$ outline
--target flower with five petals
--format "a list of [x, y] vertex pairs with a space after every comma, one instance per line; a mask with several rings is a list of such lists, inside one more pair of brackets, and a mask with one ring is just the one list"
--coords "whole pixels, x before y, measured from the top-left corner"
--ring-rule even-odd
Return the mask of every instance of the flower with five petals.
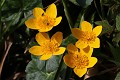
[[102, 26], [96, 26], [96, 27], [92, 29], [92, 25], [88, 22], [87, 21], [83, 21], [81, 24], [81, 28], [74, 28], [72, 29], [72, 33], [74, 36], [74, 38], [75, 36], [78, 40], [75, 45], [76, 45], [76, 47], [80, 48], [84, 48], [88, 46], [92, 47], [93, 48], [99, 48], [100, 46], [100, 41], [98, 37], [97, 36], [101, 33], [102, 29]]
[[85, 53], [85, 52], [81, 50], [79, 51], [77, 47], [72, 44], [70, 44], [67, 46], [68, 52], [69, 53], [65, 55], [63, 59], [64, 59], [65, 64], [71, 68], [75, 68], [74, 69], [75, 74], [79, 76], [80, 77], [81, 77], [87, 72], [87, 68], [90, 68], [94, 66], [97, 62], [97, 58], [93, 57], [90, 57], [92, 56], [88, 54], [91, 54], [91, 50], [89, 53]]
[[39, 31], [40, 32], [46, 32], [50, 31], [53, 27], [58, 25], [61, 21], [62, 17], [60, 16], [61, 17], [57, 17], [57, 9], [55, 4], [54, 3], [49, 6], [48, 7], [44, 13], [44, 10], [41, 8], [37, 8], [39, 7], [34, 8], [33, 13], [34, 18], [29, 19], [26, 21], [25, 22], [26, 26], [31, 29], [35, 29]]
[[36, 40], [40, 46], [34, 46], [29, 49], [29, 52], [34, 55], [38, 56], [42, 56], [40, 58], [40, 60], [47, 60], [53, 55], [59, 55], [63, 54], [66, 48], [62, 47], [59, 47], [62, 41], [63, 37], [61, 32], [56, 32], [51, 38], [51, 40], [49, 37], [47, 33], [38, 33], [36, 36]]

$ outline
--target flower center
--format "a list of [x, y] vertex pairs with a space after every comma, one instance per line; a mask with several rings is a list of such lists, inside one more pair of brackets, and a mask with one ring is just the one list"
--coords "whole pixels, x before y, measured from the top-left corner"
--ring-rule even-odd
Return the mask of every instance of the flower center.
[[79, 55], [81, 56], [77, 55], [77, 58], [75, 60], [75, 64], [77, 68], [82, 69], [89, 65], [89, 60], [87, 56], [85, 55]]
[[87, 42], [87, 43], [91, 43], [95, 41], [96, 37], [96, 36], [93, 32], [83, 31], [82, 30], [80, 37], [81, 40]]
[[55, 22], [55, 19], [48, 16], [44, 14], [42, 16], [38, 21], [38, 25], [42, 27], [39, 28], [46, 28], [53, 27]]
[[47, 42], [40, 46], [42, 47], [44, 51], [43, 52], [44, 54], [48, 54], [51, 53], [51, 55], [54, 51], [55, 52], [59, 50], [58, 45], [58, 44], [52, 41], [48, 40]]

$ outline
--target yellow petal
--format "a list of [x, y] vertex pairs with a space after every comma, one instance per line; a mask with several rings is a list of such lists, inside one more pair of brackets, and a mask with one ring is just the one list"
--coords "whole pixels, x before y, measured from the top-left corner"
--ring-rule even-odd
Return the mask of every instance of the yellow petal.
[[53, 41], [58, 44], [59, 47], [62, 42], [63, 36], [62, 37], [62, 32], [57, 32], [51, 37], [51, 41]]
[[54, 3], [49, 6], [48, 7], [46, 10], [46, 15], [50, 16], [52, 18], [56, 18], [57, 14], [57, 9], [55, 4]]
[[82, 48], [82, 49], [88, 46], [89, 45], [85, 42], [81, 40], [78, 40], [75, 44], [77, 48]]
[[90, 44], [89, 43], [90, 47], [95, 48], [99, 48], [100, 46], [100, 39], [98, 38], [96, 38], [94, 42]]
[[84, 31], [92, 31], [92, 26], [89, 22], [85, 21], [84, 20], [81, 24], [81, 30]]
[[68, 44], [67, 48], [69, 52], [74, 54], [77, 50], [78, 51], [77, 47], [71, 43], [72, 44]]
[[43, 52], [41, 51], [43, 51], [41, 47], [42, 46], [34, 46], [30, 48], [29, 51], [31, 54], [39, 56], [43, 54]]
[[33, 29], [39, 29], [38, 25], [37, 27], [36, 24], [36, 20], [32, 18], [30, 20], [29, 18], [26, 22], [25, 20], [25, 24], [28, 28]]
[[93, 28], [93, 31], [96, 35], [97, 36], [101, 33], [102, 29], [102, 26], [95, 26], [97, 27]]
[[52, 54], [45, 54], [41, 56], [40, 59], [41, 60], [47, 60], [52, 57]]
[[73, 28], [72, 31], [73, 36], [77, 38], [78, 40], [80, 38], [81, 30], [78, 28]]
[[79, 69], [75, 67], [74, 70], [75, 74], [79, 76], [80, 77], [81, 77], [87, 72], [87, 68]]
[[40, 32], [36, 34], [36, 40], [40, 46], [41, 45], [43, 44], [47, 41], [50, 40], [50, 39], [47, 33], [40, 33]]
[[89, 46], [88, 46], [85, 48], [80, 50], [83, 50], [88, 56], [92, 56], [93, 50], [94, 49]]
[[63, 59], [66, 65], [72, 68], [74, 68], [75, 67], [74, 62], [74, 60], [72, 56], [73, 55], [67, 54], [63, 57]]
[[90, 57], [89, 60], [89, 65], [86, 67], [90, 68], [94, 66], [97, 62], [98, 61], [96, 57]]
[[53, 27], [54, 26], [50, 26], [46, 28], [46, 27], [41, 26], [42, 28], [37, 31], [42, 32], [46, 32], [50, 31]]
[[56, 26], [61, 22], [62, 18], [61, 15], [59, 18], [58, 16], [55, 20], [54, 26]]
[[35, 18], [37, 18], [41, 17], [44, 12], [42, 8], [40, 8], [36, 7], [35, 9], [34, 7], [33, 14]]
[[59, 50], [58, 51], [53, 53], [53, 55], [60, 55], [64, 53], [66, 48], [64, 47], [59, 47]]

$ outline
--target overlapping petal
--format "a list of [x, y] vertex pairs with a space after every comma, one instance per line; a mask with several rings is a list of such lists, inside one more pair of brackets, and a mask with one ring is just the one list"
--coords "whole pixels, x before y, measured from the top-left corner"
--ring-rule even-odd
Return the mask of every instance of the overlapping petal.
[[46, 33], [38, 33], [36, 36], [36, 40], [40, 46], [41, 45], [43, 44], [47, 41], [50, 40], [49, 35]]
[[74, 63], [74, 59], [73, 59], [72, 55], [68, 54], [63, 57], [63, 58], [66, 65], [72, 68], [74, 68], [75, 67]]
[[63, 36], [62, 37], [62, 32], [57, 32], [51, 37], [51, 41], [55, 41], [53, 42], [57, 43], [57, 44], [59, 47], [62, 42]]
[[73, 36], [78, 39], [80, 39], [81, 31], [79, 28], [73, 28], [72, 31]]
[[78, 51], [78, 50], [75, 45], [74, 46], [71, 42], [71, 44], [68, 44], [67, 48], [69, 52], [73, 54], [77, 51]]
[[77, 48], [81, 48], [82, 49], [87, 47], [89, 45], [87, 43], [81, 40], [78, 40], [75, 44]]
[[64, 53], [66, 49], [65, 47], [59, 47], [59, 50], [53, 53], [53, 55], [60, 55]]
[[93, 48], [99, 48], [100, 46], [100, 39], [98, 38], [96, 38], [94, 42], [90, 44], [89, 45]]

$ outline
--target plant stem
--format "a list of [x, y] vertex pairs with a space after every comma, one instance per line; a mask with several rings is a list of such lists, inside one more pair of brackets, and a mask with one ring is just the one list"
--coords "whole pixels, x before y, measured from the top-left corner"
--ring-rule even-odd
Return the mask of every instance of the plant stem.
[[8, 40], [5, 41], [5, 52], [2, 58], [0, 65], [0, 77], [1, 79], [1, 74], [4, 63], [10, 49], [12, 45], [12, 43], [9, 38], [8, 36]]

